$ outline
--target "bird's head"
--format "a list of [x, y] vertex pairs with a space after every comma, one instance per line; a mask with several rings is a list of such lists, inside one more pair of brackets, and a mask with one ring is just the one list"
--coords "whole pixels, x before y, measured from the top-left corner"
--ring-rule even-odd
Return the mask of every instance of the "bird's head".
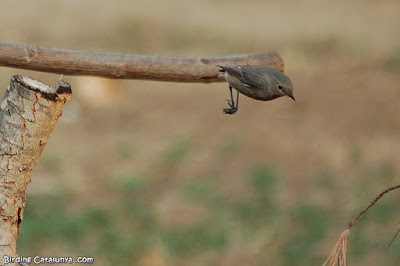
[[294, 89], [291, 80], [283, 73], [275, 69], [271, 68], [269, 68], [268, 82], [272, 93], [275, 97], [279, 97], [286, 96], [290, 97], [291, 99], [295, 101], [295, 99], [293, 95], [293, 91]]
[[293, 88], [291, 82], [289, 83], [284, 84], [280, 83], [276, 84], [276, 86], [275, 90], [279, 96], [287, 96], [291, 98], [292, 100], [296, 101], [293, 95]]

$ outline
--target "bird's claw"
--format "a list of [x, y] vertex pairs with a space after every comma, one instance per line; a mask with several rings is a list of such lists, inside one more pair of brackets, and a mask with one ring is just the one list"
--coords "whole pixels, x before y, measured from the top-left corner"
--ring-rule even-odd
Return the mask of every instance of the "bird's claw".
[[223, 110], [224, 114], [231, 114], [229, 115], [235, 114], [238, 109], [238, 108], [235, 107], [234, 109], [231, 105], [231, 108], [224, 108]]
[[224, 114], [229, 114], [231, 115], [236, 113], [238, 109], [239, 92], [237, 92], [237, 97], [236, 104], [235, 106], [235, 102], [233, 98], [232, 92], [232, 88], [230, 85], [229, 88], [230, 92], [231, 100], [226, 99], [227, 102], [230, 108], [224, 108], [223, 111]]

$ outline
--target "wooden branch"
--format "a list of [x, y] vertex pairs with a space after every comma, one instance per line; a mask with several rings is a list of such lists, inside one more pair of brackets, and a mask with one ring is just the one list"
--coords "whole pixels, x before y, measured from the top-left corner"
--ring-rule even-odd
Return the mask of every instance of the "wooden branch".
[[23, 211], [26, 199], [26, 188], [31, 179], [31, 175], [41, 154], [58, 119], [61, 115], [64, 103], [72, 98], [72, 93], [69, 84], [61, 81], [54, 87], [50, 87], [42, 83], [23, 76], [13, 76], [0, 106], [0, 265], [5, 265], [7, 258], [16, 257], [16, 242], [20, 224], [23, 218]]
[[0, 42], [0, 66], [4, 66], [25, 69], [69, 75], [86, 75], [122, 79], [135, 79], [165, 81], [180, 82], [200, 82], [204, 83], [224, 81], [224, 79], [218, 77], [218, 67], [215, 65], [267, 65], [283, 72], [284, 68], [283, 62], [279, 55], [273, 51], [244, 55], [220, 57], [173, 57], [151, 56], [128, 54], [105, 53], [78, 51], [46, 48], [42, 47]]

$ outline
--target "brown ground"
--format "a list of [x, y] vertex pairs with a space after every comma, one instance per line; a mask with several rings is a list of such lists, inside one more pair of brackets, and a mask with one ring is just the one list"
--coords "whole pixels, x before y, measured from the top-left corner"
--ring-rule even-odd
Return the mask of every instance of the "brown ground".
[[[0, 10], [1, 40], [61, 48], [146, 54], [204, 56], [246, 53], [274, 49], [284, 58], [287, 74], [293, 81], [297, 103], [285, 98], [269, 102], [258, 102], [245, 97], [241, 98], [239, 111], [234, 117], [221, 114], [228, 94], [227, 84], [183, 84], [140, 81], [100, 81], [96, 87], [119, 88], [110, 100], [88, 99], [81, 90], [89, 89], [87, 78], [65, 77], [77, 95], [64, 114], [67, 120], [58, 123], [29, 186], [29, 197], [52, 197], [60, 194], [72, 195], [65, 207], [72, 217], [89, 206], [116, 206], [121, 204], [120, 192], [110, 184], [129, 181], [131, 173], [143, 177], [150, 188], [144, 197], [156, 214], [157, 221], [164, 226], [190, 225], [203, 219], [210, 206], [182, 199], [176, 189], [181, 185], [211, 175], [221, 196], [230, 200], [252, 194], [245, 177], [252, 166], [263, 163], [272, 166], [280, 173], [276, 192], [276, 207], [282, 214], [277, 229], [270, 226], [262, 227], [255, 236], [237, 240], [234, 235], [229, 243], [220, 250], [199, 252], [192, 258], [172, 256], [159, 240], [137, 258], [130, 260], [145, 265], [212, 265], [312, 265], [319, 265], [330, 251], [346, 223], [356, 212], [387, 186], [399, 183], [400, 139], [400, 33], [400, 3], [396, 1], [224, 1], [151, 1], [103, 1], [47, 1], [6, 1]], [[310, 262], [293, 263], [280, 254], [298, 226], [297, 220], [288, 214], [293, 208], [303, 203], [320, 206], [331, 214], [326, 234], [310, 252]], [[367, 242], [379, 235], [381, 242], [350, 258], [352, 265], [394, 265], [399, 263], [398, 240], [391, 249], [383, 248], [395, 233], [400, 209], [396, 203], [390, 210], [392, 217], [385, 226], [371, 226], [367, 217], [361, 222], [366, 224], [365, 237]], [[28, 248], [38, 243], [27, 243], [24, 249], [27, 256], [35, 252], [51, 255], [91, 255], [102, 259], [99, 265], [111, 263], [90, 248], [72, 251], [61, 239], [52, 246]], [[59, 77], [55, 75], [1, 68], [2, 89], [6, 87], [12, 74], [25, 74], [51, 84]], [[177, 163], [170, 162], [168, 150], [175, 145], [185, 150]], [[327, 189], [320, 186], [322, 173], [330, 173], [332, 186]], [[123, 228], [131, 226], [122, 215], [115, 220]], [[399, 196], [391, 195], [386, 201], [386, 205], [398, 201]], [[388, 175], [376, 174], [375, 168], [390, 171]]]

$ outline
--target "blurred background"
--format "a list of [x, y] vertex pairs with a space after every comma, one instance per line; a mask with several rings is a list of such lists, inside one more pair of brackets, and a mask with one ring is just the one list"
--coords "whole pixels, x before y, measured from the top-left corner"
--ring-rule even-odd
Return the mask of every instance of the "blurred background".
[[[66, 105], [62, 119], [58, 122], [28, 187], [27, 203], [18, 241], [18, 254], [26, 256], [93, 256], [97, 265], [321, 265], [350, 219], [386, 187], [399, 183], [400, 139], [400, 64], [400, 1], [320, 1], [314, 0], [254, 1], [224, 0], [186, 1], [182, 0], [86, 1], [7, 1], [2, 2], [0, 13], [1, 41], [69, 49], [168, 56], [218, 56], [276, 50], [284, 60], [286, 73], [293, 81], [297, 103], [286, 97], [269, 102], [259, 102], [242, 96], [238, 113], [232, 116], [223, 115], [222, 108], [227, 106], [228, 88], [226, 83], [192, 84], [139, 81], [127, 81], [65, 76], [64, 80], [72, 85], [74, 100]], [[400, 265], [400, 240], [396, 239], [389, 249], [388, 244], [399, 227], [400, 216], [399, 193], [393, 192], [379, 202], [351, 231], [348, 258], [351, 265]], [[0, 72], [1, 89], [3, 94], [13, 74], [24, 74], [51, 85], [59, 79], [57, 75], [1, 67]]]

